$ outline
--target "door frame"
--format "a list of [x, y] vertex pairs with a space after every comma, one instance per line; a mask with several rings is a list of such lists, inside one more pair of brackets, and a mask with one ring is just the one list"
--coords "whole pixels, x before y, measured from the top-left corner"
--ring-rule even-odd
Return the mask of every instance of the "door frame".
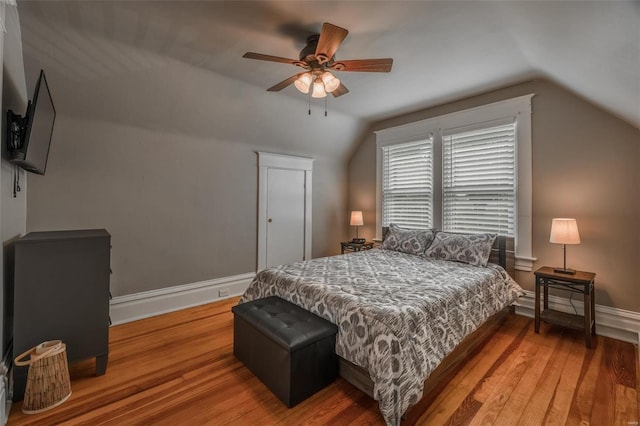
[[303, 260], [307, 260], [311, 259], [312, 208], [312, 184], [313, 158], [276, 154], [258, 151], [259, 182], [258, 183], [258, 237], [257, 270], [266, 269], [267, 250], [267, 176], [269, 168], [295, 170], [300, 170], [305, 172], [304, 221], [304, 255]]

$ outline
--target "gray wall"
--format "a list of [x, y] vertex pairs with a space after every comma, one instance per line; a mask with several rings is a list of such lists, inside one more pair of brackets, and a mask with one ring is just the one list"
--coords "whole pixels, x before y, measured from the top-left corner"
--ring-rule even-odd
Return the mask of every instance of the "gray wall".
[[[73, 43], [50, 46], [51, 53], [35, 48], [24, 48], [27, 83], [34, 82], [41, 67], [45, 68], [57, 115], [46, 176], [28, 175], [27, 231], [105, 227], [112, 235], [112, 295], [122, 295], [255, 271], [257, 260], [257, 150], [315, 158], [313, 181], [313, 203], [312, 254], [316, 257], [339, 253], [339, 241], [345, 237], [346, 217], [346, 149], [360, 130], [358, 120], [330, 109], [328, 117], [322, 115], [322, 103], [312, 103], [313, 115], [307, 115], [307, 98], [276, 94], [219, 73], [205, 61], [173, 57], [169, 52], [154, 50], [156, 39], [144, 46], [123, 45], [118, 32], [107, 37], [90, 29], [77, 33], [68, 28], [87, 49], [75, 49]], [[23, 22], [26, 46], [49, 45], [43, 32], [56, 19], [39, 22], [41, 14], [27, 14]], [[51, 7], [64, 16], [66, 8]]]
[[[111, 287], [113, 295], [122, 295], [255, 271], [257, 259], [257, 187], [258, 181], [257, 150], [269, 151], [267, 147], [225, 140], [158, 131], [109, 122], [58, 115], [46, 176], [29, 175], [27, 226], [29, 231], [63, 229], [106, 228], [112, 235], [112, 274]], [[336, 254], [345, 229], [346, 191], [346, 165], [338, 159], [318, 157], [314, 163], [313, 190], [313, 257]]]
[[7, 289], [11, 283], [12, 277], [10, 259], [7, 259], [12, 240], [24, 234], [26, 227], [26, 179], [25, 172], [19, 171], [22, 189], [17, 198], [13, 198], [13, 167], [6, 159], [6, 124], [5, 111], [10, 109], [19, 114], [24, 115], [27, 105], [27, 94], [25, 82], [19, 21], [16, 7], [5, 5], [0, 5], [7, 33], [0, 31], [0, 56], [3, 66], [0, 85], [1, 89], [2, 109], [2, 130], [1, 143], [2, 159], [0, 163], [0, 225], [3, 253], [0, 259], [2, 273], [1, 277], [3, 290], [0, 294], [0, 330], [1, 334], [0, 341], [4, 342], [9, 324], [5, 324], [4, 299]]
[[[596, 303], [623, 309], [640, 312], [640, 289], [636, 268], [640, 261], [640, 130], [587, 102], [574, 94], [550, 82], [536, 80], [459, 101], [375, 123], [351, 158], [348, 171], [348, 209], [363, 210], [365, 225], [359, 234], [371, 239], [375, 234], [376, 159], [374, 130], [390, 127], [534, 92], [532, 124], [533, 150], [533, 255], [539, 259], [534, 265], [534, 270], [543, 265], [559, 266], [562, 261], [562, 246], [548, 243], [552, 217], [577, 217], [582, 244], [567, 247], [567, 262], [569, 267], [596, 272]], [[518, 272], [516, 279], [526, 289], [533, 290], [533, 273]]]

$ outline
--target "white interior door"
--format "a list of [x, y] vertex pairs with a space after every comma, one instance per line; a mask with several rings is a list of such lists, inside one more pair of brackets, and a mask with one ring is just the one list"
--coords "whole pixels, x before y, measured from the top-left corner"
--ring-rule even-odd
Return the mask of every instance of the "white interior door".
[[305, 217], [305, 172], [301, 170], [293, 170], [269, 168], [267, 174], [267, 263], [267, 267], [300, 261], [304, 259]]
[[259, 175], [258, 226], [258, 238], [257, 269], [311, 259], [312, 209], [312, 181], [313, 159], [308, 158], [261, 152], [257, 152], [258, 156]]

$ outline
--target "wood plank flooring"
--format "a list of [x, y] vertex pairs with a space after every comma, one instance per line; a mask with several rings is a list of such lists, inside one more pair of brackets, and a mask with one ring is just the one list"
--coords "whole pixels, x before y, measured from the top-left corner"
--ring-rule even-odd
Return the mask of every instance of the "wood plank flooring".
[[[288, 409], [233, 356], [233, 320], [230, 308], [237, 302], [237, 298], [113, 327], [110, 332], [110, 357], [106, 375], [94, 378], [94, 361], [71, 365], [72, 397], [60, 406], [44, 413], [28, 416], [21, 413], [21, 402], [13, 405], [8, 425], [44, 424], [69, 425], [204, 425], [238, 424], [243, 425], [348, 425], [383, 424], [376, 402], [342, 379], [337, 381], [292, 409]], [[581, 333], [542, 324], [541, 334], [534, 334], [532, 319], [511, 315], [500, 329], [461, 369], [428, 407], [418, 407], [410, 412], [405, 423], [427, 425], [539, 425], [543, 424], [592, 425], [638, 425], [640, 385], [637, 346], [599, 336], [594, 350], [586, 350]]]

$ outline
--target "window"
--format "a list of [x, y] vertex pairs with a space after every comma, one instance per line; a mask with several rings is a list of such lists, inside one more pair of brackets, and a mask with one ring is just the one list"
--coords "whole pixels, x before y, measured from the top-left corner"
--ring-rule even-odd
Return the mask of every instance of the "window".
[[492, 232], [515, 237], [516, 269], [531, 272], [534, 260], [531, 251], [531, 101], [533, 94], [516, 98], [382, 130], [376, 131], [377, 145], [377, 236], [381, 237], [381, 227], [393, 223], [412, 228], [434, 228], [457, 232]]
[[515, 125], [512, 119], [510, 122], [498, 125], [494, 123], [481, 125], [471, 129], [443, 133], [443, 172], [442, 176], [443, 206], [443, 230], [454, 232], [489, 232], [514, 237], [515, 227], [516, 187]]
[[433, 211], [432, 152], [432, 138], [425, 140], [386, 146], [383, 150], [383, 226], [388, 226], [391, 222], [408, 228], [430, 228], [432, 224]]

